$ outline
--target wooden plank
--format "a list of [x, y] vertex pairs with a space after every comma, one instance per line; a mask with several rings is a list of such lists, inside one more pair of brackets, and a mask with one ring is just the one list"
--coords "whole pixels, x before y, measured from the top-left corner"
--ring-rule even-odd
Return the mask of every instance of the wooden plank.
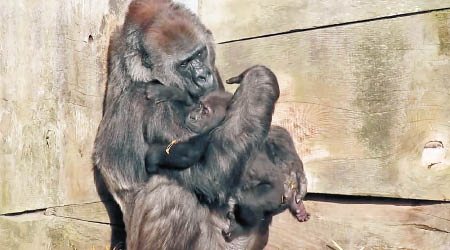
[[[115, 221], [110, 221], [116, 218], [120, 220], [120, 208], [112, 202], [91, 202], [93, 203], [77, 204], [67, 205], [49, 208], [46, 210], [45, 214], [60, 217], [80, 220], [94, 222], [105, 223], [118, 224], [122, 224]], [[109, 216], [108, 211], [106, 207], [110, 208], [111, 217]]]
[[295, 0], [286, 0], [282, 1], [274, 0], [223, 0], [219, 1], [211, 0], [201, 0], [199, 5], [199, 14], [202, 20], [213, 33], [217, 42], [221, 42], [276, 33], [285, 32], [297, 29], [306, 29], [316, 27], [332, 25], [363, 20], [368, 20], [383, 17], [450, 7], [450, 0], [429, 0], [425, 1], [417, 0], [394, 0], [356, 1], [348, 0], [344, 1], [334, 0], [305, 0], [301, 1]]
[[3, 249], [29, 250], [30, 249], [49, 249], [74, 250], [79, 249], [100, 250], [110, 249], [111, 239], [111, 226], [107, 224], [94, 223], [85, 221], [51, 216], [47, 216], [43, 214], [26, 214], [28, 215], [13, 216], [9, 217], [5, 216], [0, 216], [0, 243]]
[[333, 241], [343, 249], [440, 249], [445, 250], [450, 248], [450, 204], [423, 204], [399, 203], [395, 204], [359, 203], [336, 203], [329, 201], [306, 201], [305, 206], [312, 216], [308, 222], [298, 223], [288, 212], [275, 216], [270, 231], [269, 241], [266, 250], [321, 249], [338, 249]]
[[[310, 192], [444, 200], [450, 200], [450, 106], [448, 102], [450, 94], [450, 11], [440, 12], [323, 29], [218, 45], [217, 63], [224, 79], [236, 75], [249, 66], [263, 64], [271, 68], [279, 78], [281, 97], [277, 106], [273, 122], [288, 128], [294, 137], [297, 149], [305, 164]], [[442, 142], [443, 148], [425, 149], [426, 144], [434, 141]]]
[[68, 249], [72, 250], [77, 249], [114, 249], [109, 246], [123, 246], [125, 241], [125, 233], [118, 206], [110, 202], [95, 202], [91, 203], [60, 206], [36, 211], [28, 212], [24, 214], [13, 214], [6, 216], [0, 216], [0, 241], [1, 249]]
[[[293, 249], [338, 249], [334, 246], [333, 241], [344, 249], [400, 249], [448, 249], [450, 245], [450, 203], [390, 201], [380, 202], [376, 201], [370, 202], [351, 199], [347, 200], [318, 199], [314, 201], [305, 201], [305, 205], [312, 218], [306, 223], [299, 223], [287, 212], [275, 216], [270, 229], [269, 243], [265, 249], [271, 250], [280, 249], [286, 250]], [[69, 249], [109, 249], [112, 234], [111, 229], [123, 232], [123, 228], [119, 226], [111, 226], [107, 223], [108, 219], [101, 204], [94, 203], [81, 206], [69, 206], [50, 209], [44, 212], [12, 216], [0, 216], [0, 245], [5, 249]], [[94, 223], [98, 219], [103, 223]], [[99, 215], [92, 215], [95, 211]]]
[[99, 200], [93, 180], [91, 156], [93, 142], [101, 116], [103, 97], [106, 79], [106, 56], [110, 34], [126, 11], [127, 1], [61, 1], [52, 0], [48, 1], [0, 1], [0, 84], [1, 88], [0, 95], [0, 213], [7, 213], [58, 205], [94, 201]]

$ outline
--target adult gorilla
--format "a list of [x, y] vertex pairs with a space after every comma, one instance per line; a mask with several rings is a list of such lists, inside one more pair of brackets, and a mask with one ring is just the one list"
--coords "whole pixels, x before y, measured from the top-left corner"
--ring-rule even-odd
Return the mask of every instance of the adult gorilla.
[[[184, 8], [167, 0], [134, 0], [130, 5], [123, 27], [111, 40], [109, 59], [108, 87], [104, 105], [104, 116], [101, 122], [95, 143], [94, 157], [95, 165], [111, 193], [122, 209], [127, 235], [127, 249], [261, 249], [267, 241], [268, 223], [229, 243], [225, 242], [220, 230], [226, 226], [223, 210], [238, 181], [250, 153], [264, 141], [270, 126], [274, 103], [278, 96], [278, 89], [262, 91], [257, 103], [248, 103], [245, 97], [237, 95], [223, 124], [212, 134], [213, 146], [209, 146], [202, 162], [182, 171], [171, 170], [161, 174], [149, 176], [145, 168], [145, 156], [149, 144], [156, 143], [163, 144], [192, 134], [184, 125], [183, 109], [170, 102], [155, 104], [145, 98], [145, 85], [157, 82], [184, 90], [195, 101], [200, 97], [223, 86], [216, 69], [212, 35], [200, 22], [197, 17]], [[273, 78], [269, 70], [260, 68], [260, 79]], [[265, 83], [264, 88], [273, 86]]]

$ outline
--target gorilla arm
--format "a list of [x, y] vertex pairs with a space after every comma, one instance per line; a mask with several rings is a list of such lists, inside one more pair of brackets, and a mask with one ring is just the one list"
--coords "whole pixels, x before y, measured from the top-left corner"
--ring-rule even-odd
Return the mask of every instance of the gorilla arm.
[[146, 169], [149, 174], [156, 173], [159, 168], [176, 169], [184, 169], [189, 167], [199, 161], [208, 145], [209, 134], [207, 133], [193, 136], [185, 140], [174, 140], [168, 145], [156, 143], [150, 144], [148, 152], [147, 152], [145, 161]]

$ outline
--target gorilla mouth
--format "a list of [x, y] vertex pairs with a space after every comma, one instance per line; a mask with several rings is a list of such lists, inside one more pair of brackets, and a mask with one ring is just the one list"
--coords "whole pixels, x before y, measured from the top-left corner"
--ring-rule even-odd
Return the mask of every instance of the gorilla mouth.
[[203, 90], [199, 85], [195, 84], [191, 84], [191, 86], [187, 86], [187, 91], [191, 98], [197, 99], [202, 96], [204, 91]]

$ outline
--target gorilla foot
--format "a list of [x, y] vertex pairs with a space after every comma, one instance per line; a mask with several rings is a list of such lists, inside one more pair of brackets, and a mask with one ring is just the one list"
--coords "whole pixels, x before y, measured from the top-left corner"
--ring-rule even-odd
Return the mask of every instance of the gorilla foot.
[[290, 210], [293, 216], [300, 222], [304, 222], [310, 219], [310, 214], [306, 212], [306, 209], [302, 201], [301, 200], [298, 204], [294, 202], [291, 203], [291, 207]]

